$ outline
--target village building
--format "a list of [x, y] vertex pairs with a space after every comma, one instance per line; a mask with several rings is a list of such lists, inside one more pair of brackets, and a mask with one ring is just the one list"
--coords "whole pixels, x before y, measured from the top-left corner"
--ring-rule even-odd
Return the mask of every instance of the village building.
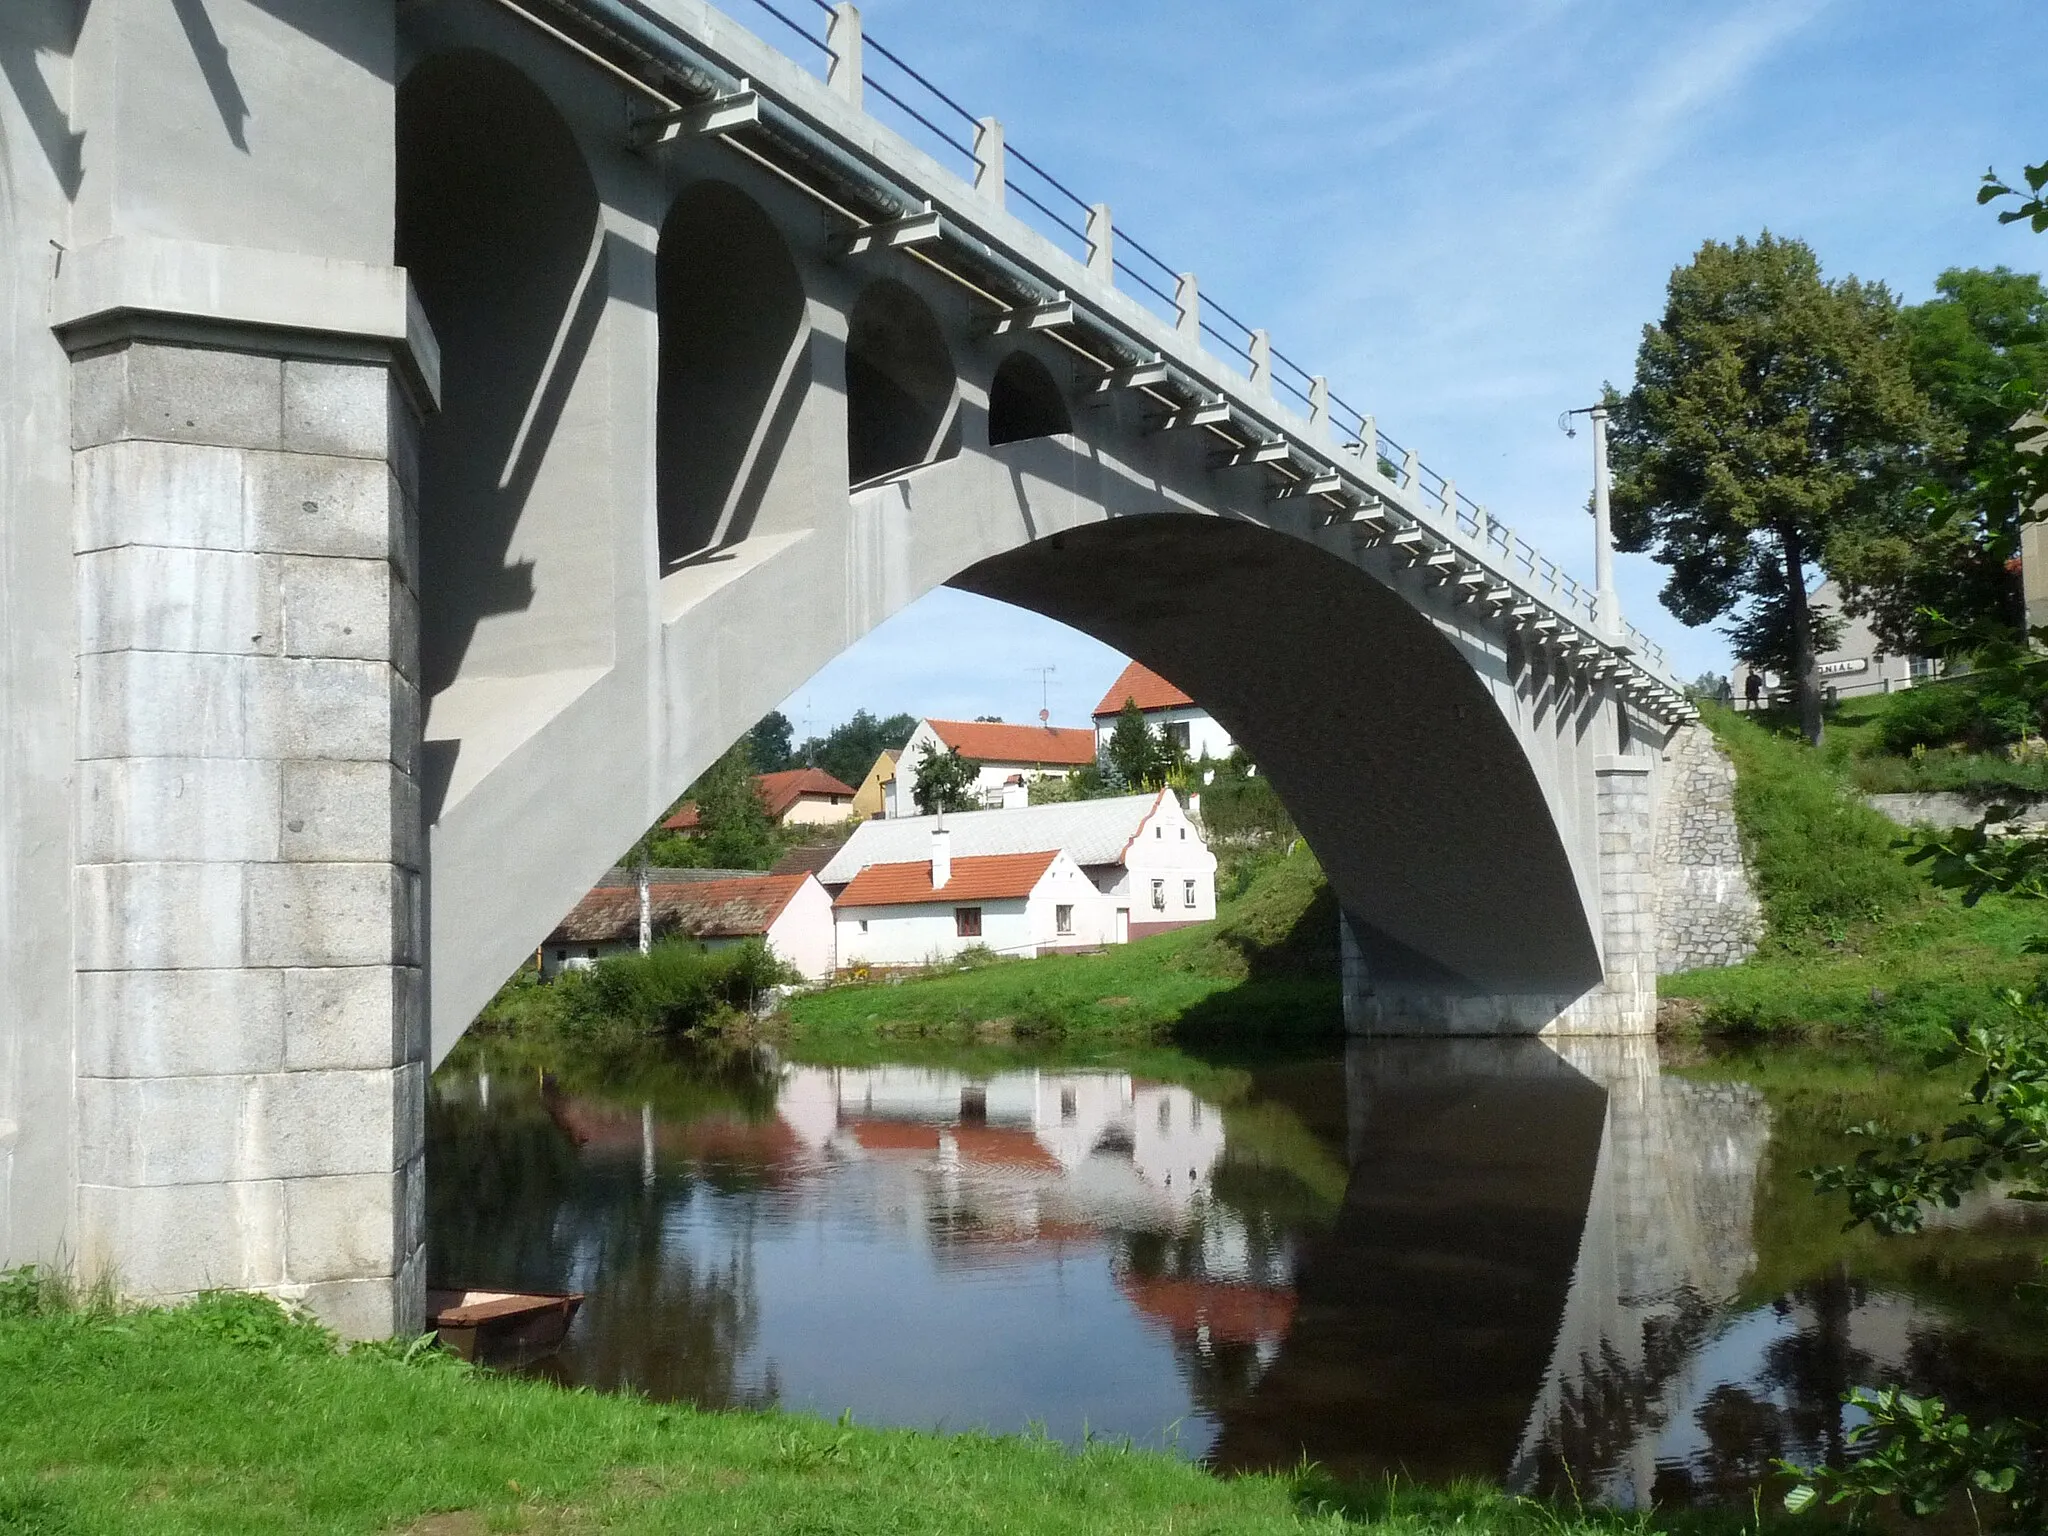
[[1229, 757], [1235, 745], [1229, 733], [1184, 691], [1140, 663], [1132, 660], [1105, 693], [1092, 714], [1099, 753], [1105, 752], [1118, 720], [1127, 703], [1134, 703], [1149, 724], [1193, 761], [1205, 756], [1218, 760]]
[[1004, 956], [1031, 957], [1063, 948], [1098, 947], [1110, 941], [1113, 930], [1112, 906], [1070, 857], [1058, 850], [954, 858], [947, 829], [928, 831], [928, 855], [923, 860], [872, 864], [858, 872], [833, 901], [839, 965], [848, 971], [865, 966], [900, 967], [946, 959], [970, 947], [984, 947]]
[[1092, 730], [988, 721], [966, 722], [929, 719], [920, 721], [901, 753], [884, 791], [886, 817], [915, 817], [918, 813], [915, 796], [920, 764], [926, 753], [956, 751], [977, 770], [970, 792], [984, 808], [1021, 807], [1028, 804], [1029, 783], [1038, 776], [1061, 778], [1096, 762], [1096, 739]]
[[879, 755], [855, 791], [852, 803], [852, 812], [857, 819], [866, 820], [884, 816], [886, 808], [886, 787], [894, 777], [900, 754], [899, 749], [885, 749]]
[[[754, 776], [756, 792], [769, 819], [778, 826], [837, 825], [854, 816], [855, 790], [824, 771], [813, 766]], [[687, 801], [661, 823], [664, 830], [692, 835], [700, 830], [700, 818], [696, 802]]]
[[[652, 939], [689, 938], [716, 950], [749, 939], [764, 939], [770, 951], [808, 980], [830, 979], [835, 965], [832, 900], [814, 875], [715, 872], [715, 878], [675, 878], [683, 872], [662, 871], [665, 878], [648, 882], [646, 912]], [[584, 896], [540, 946], [539, 961], [542, 977], [551, 978], [564, 970], [587, 968], [607, 956], [639, 950], [643, 909], [639, 883], [627, 872], [618, 872]]]
[[1151, 793], [932, 817], [904, 817], [863, 823], [819, 871], [819, 879], [840, 900], [850, 883], [868, 866], [929, 861], [932, 833], [944, 822], [954, 863], [965, 857], [1063, 851], [1109, 904], [1108, 942], [1120, 942], [1215, 917], [1215, 856], [1171, 789]]
[[[1840, 589], [1829, 579], [1809, 594], [1809, 604], [1816, 609], [1825, 608], [1840, 626], [1835, 644], [1815, 658], [1823, 692], [1834, 697], [1901, 691], [1940, 676], [1940, 663], [1934, 659], [1890, 653], [1866, 621], [1843, 613]], [[1733, 698], [1738, 708], [1747, 706], [1746, 684], [1752, 670], [1746, 663], [1737, 662], [1729, 675]], [[1765, 700], [1778, 689], [1792, 686], [1791, 680], [1769, 671], [1762, 674]]]

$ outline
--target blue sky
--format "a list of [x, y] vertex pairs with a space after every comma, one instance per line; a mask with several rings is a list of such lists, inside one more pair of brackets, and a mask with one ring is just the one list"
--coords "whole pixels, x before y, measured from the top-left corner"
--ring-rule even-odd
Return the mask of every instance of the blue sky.
[[[2002, 225], [1973, 202], [1978, 174], [2048, 158], [2048, 105], [2038, 61], [2048, 55], [2048, 6], [2037, 0], [1657, 0], [1440, 0], [1436, 3], [1005, 0], [864, 0], [865, 28], [966, 105], [1004, 120], [1008, 139], [1088, 199], [1110, 202], [1116, 221], [1314, 372], [1571, 571], [1590, 576], [1589, 438], [1565, 439], [1555, 418], [1611, 380], [1626, 388], [1642, 326], [1660, 313], [1666, 278], [1704, 240], [1771, 230], [1812, 243], [1828, 272], [1885, 281], [1907, 302], [1925, 298], [1944, 266], [1998, 264], [2040, 270], [2048, 241]], [[1083, 720], [1122, 658], [1062, 625], [944, 590], [899, 615], [822, 672], [784, 708], [821, 731], [855, 709], [1031, 718], [1040, 706], [1035, 666], [1051, 665], [1054, 719]], [[1627, 617], [1667, 645], [1682, 676], [1727, 665], [1719, 634], [1680, 627], [1655, 600], [1664, 573], [1645, 557], [1622, 557], [1617, 573]], [[757, 7], [726, 0], [750, 27]]]

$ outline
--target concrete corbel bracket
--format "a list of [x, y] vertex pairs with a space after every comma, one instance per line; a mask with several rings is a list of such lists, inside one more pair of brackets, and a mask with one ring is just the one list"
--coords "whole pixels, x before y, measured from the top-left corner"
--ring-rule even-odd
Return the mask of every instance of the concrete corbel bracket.
[[50, 327], [73, 353], [118, 340], [138, 338], [219, 346], [237, 341], [259, 349], [290, 336], [294, 350], [345, 359], [391, 361], [422, 413], [439, 408], [441, 393], [440, 350], [404, 269], [284, 252], [124, 234], [61, 255], [48, 300]]

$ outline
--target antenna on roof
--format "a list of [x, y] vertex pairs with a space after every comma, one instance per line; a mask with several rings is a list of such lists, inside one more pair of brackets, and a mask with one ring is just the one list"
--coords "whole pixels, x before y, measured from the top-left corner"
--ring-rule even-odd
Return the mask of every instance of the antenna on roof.
[[1042, 705], [1038, 717], [1042, 726], [1049, 726], [1049, 676], [1057, 670], [1052, 664], [1038, 667], [1028, 667], [1023, 670], [1039, 674], [1041, 679]]

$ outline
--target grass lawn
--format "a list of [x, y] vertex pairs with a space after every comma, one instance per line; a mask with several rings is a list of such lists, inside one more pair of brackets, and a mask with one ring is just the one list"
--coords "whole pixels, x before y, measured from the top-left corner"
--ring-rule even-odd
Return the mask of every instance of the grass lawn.
[[1648, 1516], [1581, 1516], [1481, 1489], [1347, 1491], [1311, 1473], [1222, 1479], [1166, 1455], [1098, 1444], [1076, 1453], [1046, 1440], [888, 1431], [777, 1413], [709, 1413], [472, 1371], [429, 1349], [408, 1360], [396, 1345], [338, 1352], [326, 1336], [257, 1298], [217, 1296], [183, 1309], [120, 1314], [39, 1303], [33, 1280], [0, 1277], [0, 1532], [58, 1536], [396, 1531], [451, 1536], [491, 1531], [769, 1533], [779, 1536], [957, 1536], [957, 1532], [1225, 1534], [1460, 1531], [1519, 1536], [1674, 1529]]

